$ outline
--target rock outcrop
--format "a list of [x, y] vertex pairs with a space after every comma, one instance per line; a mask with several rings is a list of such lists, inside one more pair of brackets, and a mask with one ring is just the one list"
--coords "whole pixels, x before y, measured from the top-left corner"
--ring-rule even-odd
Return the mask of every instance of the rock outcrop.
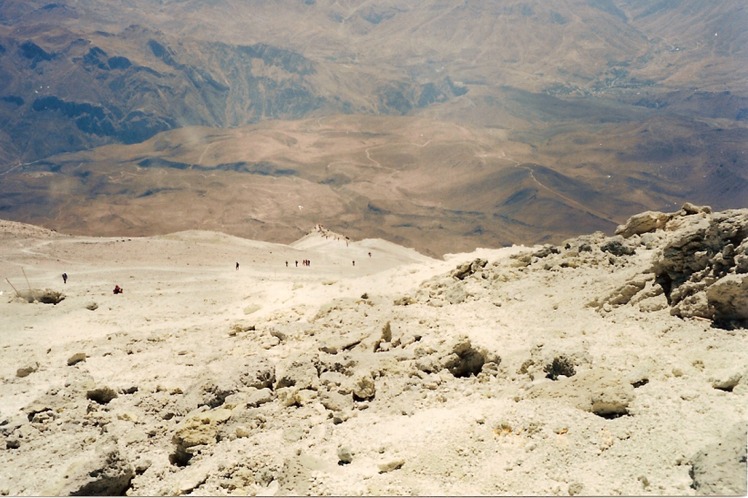
[[[632, 218], [617, 231], [630, 237], [658, 232], [665, 238], [665, 243], [655, 256], [651, 270], [657, 284], [663, 291], [673, 315], [685, 318], [694, 317], [709, 319], [718, 327], [730, 328], [744, 325], [748, 319], [748, 210], [731, 210], [715, 213], [708, 207], [697, 207], [687, 203], [679, 212], [670, 214], [660, 213], [648, 213]], [[630, 284], [630, 290], [623, 290], [621, 299], [612, 300], [612, 304], [621, 304], [631, 300], [643, 286]]]
[[64, 480], [57, 484], [49, 483], [47, 490], [42, 494], [57, 496], [124, 496], [128, 490], [135, 475], [135, 470], [122, 454], [113, 440], [95, 444], [92, 451], [85, 451], [69, 463]]
[[[172, 282], [173, 267], [152, 279], [134, 278], [125, 300], [111, 294], [108, 282], [88, 283], [102, 305], [95, 314], [82, 308], [91, 298], [78, 283], [67, 284], [68, 299], [54, 307], [0, 299], [0, 311], [11, 332], [3, 334], [0, 394], [0, 495], [453, 495], [642, 495], [744, 494], [746, 489], [745, 422], [748, 411], [748, 337], [745, 332], [748, 209], [719, 212], [687, 205], [679, 213], [642, 215], [614, 236], [594, 232], [553, 245], [485, 250], [446, 261], [428, 261], [344, 279], [333, 263], [272, 276], [264, 270], [243, 281], [233, 268], [189, 266]], [[254, 250], [239, 239], [228, 255], [246, 251], [258, 260], [277, 256], [281, 273], [294, 253], [277, 245]], [[197, 244], [170, 239], [171, 257], [197, 252]], [[352, 241], [339, 252], [348, 263], [350, 251], [368, 251]], [[256, 300], [271, 310], [244, 312]], [[5, 244], [24, 251], [22, 236]], [[56, 258], [50, 258], [50, 275], [58, 275]], [[201, 257], [215, 258], [215, 243]], [[80, 268], [92, 268], [90, 251]], [[132, 262], [140, 269], [145, 255]]]

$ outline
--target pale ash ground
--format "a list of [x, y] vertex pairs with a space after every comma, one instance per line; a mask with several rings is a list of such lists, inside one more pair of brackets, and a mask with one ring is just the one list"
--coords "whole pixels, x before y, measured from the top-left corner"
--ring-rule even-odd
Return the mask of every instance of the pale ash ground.
[[[95, 238], [66, 236], [4, 221], [0, 227], [0, 355], [0, 427], [7, 442], [0, 444], [0, 492], [7, 494], [68, 494], [82, 488], [98, 471], [104, 486], [134, 495], [193, 494], [365, 494], [474, 495], [483, 494], [684, 495], [745, 493], [744, 471], [732, 454], [744, 449], [748, 387], [748, 337], [745, 330], [714, 330], [708, 321], [671, 317], [662, 295], [628, 306], [591, 306], [643, 272], [656, 249], [638, 248], [636, 255], [611, 261], [607, 256], [569, 265], [513, 257], [538, 249], [517, 247], [446, 256], [443, 262], [380, 240], [351, 241], [318, 231], [289, 246], [245, 240], [210, 232], [187, 232], [153, 238]], [[20, 290], [29, 286], [63, 291], [66, 298], [57, 305], [17, 302], [5, 278]], [[458, 351], [479, 351], [487, 362], [477, 375], [457, 378], [446, 366]], [[561, 355], [574, 362], [576, 375], [548, 380], [543, 368]], [[459, 263], [486, 258], [486, 267], [460, 281], [449, 275]], [[116, 398], [102, 402], [91, 399], [91, 392], [115, 392]], [[267, 372], [275, 375], [270, 389], [258, 384]], [[626, 412], [614, 419], [593, 406]], [[75, 353], [85, 353], [85, 360], [69, 365]], [[181, 446], [183, 460], [173, 464]], [[125, 294], [111, 293], [117, 283]]]

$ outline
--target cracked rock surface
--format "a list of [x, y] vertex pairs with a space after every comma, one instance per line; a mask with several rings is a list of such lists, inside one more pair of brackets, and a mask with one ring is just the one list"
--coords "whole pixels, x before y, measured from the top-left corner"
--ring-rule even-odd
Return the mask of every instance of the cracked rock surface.
[[[66, 298], [55, 305], [15, 298], [11, 288], [2, 287], [0, 350], [0, 493], [8, 495], [302, 495], [738, 495], [746, 493], [746, 425], [748, 406], [748, 347], [746, 279], [748, 275], [748, 210], [716, 211], [688, 204], [676, 213], [642, 213], [620, 227], [616, 235], [588, 234], [551, 246], [482, 249], [437, 260], [380, 240], [347, 241], [319, 228], [291, 245], [269, 244], [200, 231], [133, 239], [75, 237], [0, 221], [0, 270], [11, 279], [23, 266], [33, 287], [64, 291]], [[295, 267], [294, 261], [310, 260], [312, 265]], [[112, 294], [115, 283], [125, 291]]]

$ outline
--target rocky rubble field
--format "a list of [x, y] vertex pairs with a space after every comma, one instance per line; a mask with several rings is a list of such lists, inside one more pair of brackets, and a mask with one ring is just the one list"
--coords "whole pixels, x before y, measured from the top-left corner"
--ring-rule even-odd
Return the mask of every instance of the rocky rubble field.
[[[433, 260], [381, 241], [342, 242], [320, 231], [291, 246], [257, 243], [206, 232], [130, 240], [77, 238], [8, 223], [0, 225], [0, 269], [17, 276], [19, 266], [29, 269], [29, 287], [50, 285], [64, 294], [58, 304], [29, 303], [4, 287], [0, 403], [0, 491], [7, 495], [252, 495], [256, 494], [375, 495], [745, 495], [748, 376], [748, 209], [712, 213], [709, 208], [686, 205], [677, 213], [647, 212], [633, 217], [612, 236], [597, 233], [546, 246], [487, 249]], [[109, 287], [119, 277], [126, 292], [116, 296]], [[62, 264], [71, 277], [66, 285], [56, 281]], [[308, 269], [293, 266], [303, 256], [313, 261]], [[233, 255], [242, 255], [242, 270], [233, 270]]]

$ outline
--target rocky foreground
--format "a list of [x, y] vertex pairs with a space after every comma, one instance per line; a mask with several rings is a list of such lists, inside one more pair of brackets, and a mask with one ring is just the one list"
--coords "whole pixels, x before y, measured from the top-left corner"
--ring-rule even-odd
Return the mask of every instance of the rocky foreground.
[[[0, 492], [15, 495], [415, 494], [420, 495], [745, 495], [748, 394], [748, 209], [717, 212], [687, 204], [677, 213], [646, 213], [633, 217], [611, 237], [598, 233], [571, 239], [558, 246], [517, 247], [448, 256], [441, 262], [381, 241], [348, 241], [319, 229], [292, 246], [261, 243], [198, 231], [144, 239], [103, 239], [71, 237], [9, 222], [0, 223], [0, 268], [9, 279], [0, 303], [2, 358], [0, 396]], [[33, 299], [53, 293], [56, 305]], [[112, 295], [114, 282], [125, 288], [122, 295]], [[66, 285], [58, 277], [63, 270], [71, 275]]]

